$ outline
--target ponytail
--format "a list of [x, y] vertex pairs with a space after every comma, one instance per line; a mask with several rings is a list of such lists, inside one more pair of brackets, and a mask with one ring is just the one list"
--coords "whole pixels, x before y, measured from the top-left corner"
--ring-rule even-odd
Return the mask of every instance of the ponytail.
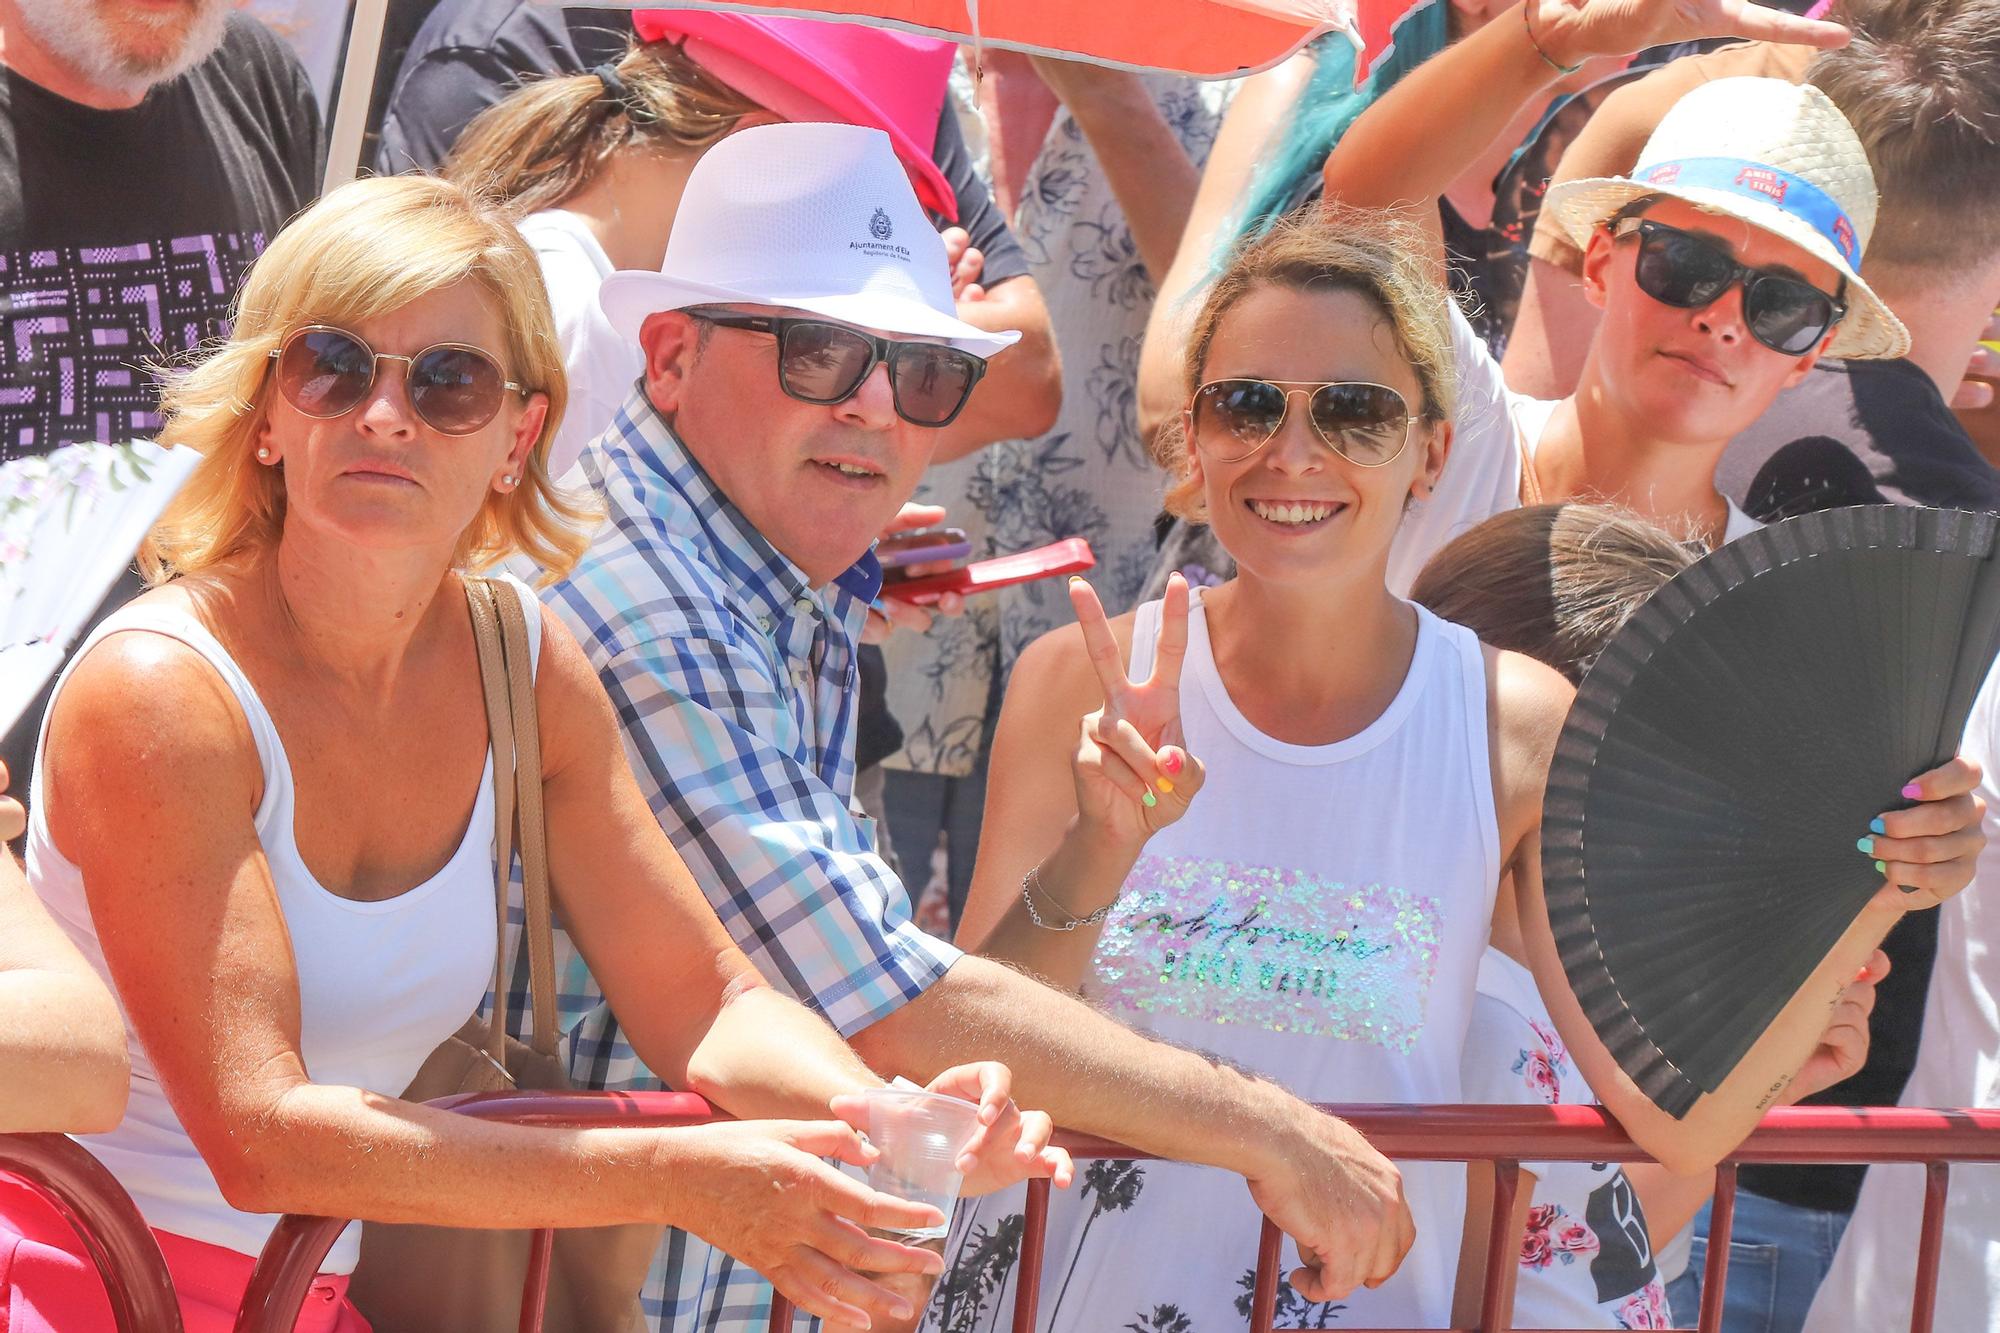
[[541, 79], [530, 82], [471, 121], [442, 169], [448, 180], [502, 201], [513, 215], [522, 216], [557, 205], [587, 186], [610, 155], [631, 145], [694, 152], [715, 143], [760, 106], [714, 78], [669, 41], [632, 45], [620, 59], [582, 74]]

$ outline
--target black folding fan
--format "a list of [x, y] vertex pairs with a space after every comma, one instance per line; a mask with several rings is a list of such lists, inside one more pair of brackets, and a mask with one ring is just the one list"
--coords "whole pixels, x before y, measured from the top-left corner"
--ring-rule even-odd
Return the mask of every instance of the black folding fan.
[[1610, 642], [1581, 685], [1551, 764], [1543, 827], [1544, 880], [1551, 926], [1567, 975], [1586, 1015], [1624, 1069], [1661, 1109], [1681, 1118], [1703, 1092], [1714, 1092], [1816, 968], [1883, 881], [1856, 843], [1879, 813], [1906, 805], [1901, 787], [1957, 752], [1971, 706], [2000, 647], [2000, 516], [1883, 505], [1830, 510], [1784, 521], [1721, 547], [1665, 584]]

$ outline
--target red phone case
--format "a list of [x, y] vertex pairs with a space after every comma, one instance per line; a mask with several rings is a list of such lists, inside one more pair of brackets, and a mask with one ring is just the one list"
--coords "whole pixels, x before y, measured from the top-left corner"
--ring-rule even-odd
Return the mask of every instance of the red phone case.
[[954, 592], [968, 596], [1049, 577], [1077, 573], [1093, 568], [1096, 560], [1085, 538], [1071, 538], [1039, 548], [966, 565], [958, 569], [918, 579], [902, 580], [885, 589], [885, 594], [902, 601], [923, 605], [935, 602], [943, 593]]

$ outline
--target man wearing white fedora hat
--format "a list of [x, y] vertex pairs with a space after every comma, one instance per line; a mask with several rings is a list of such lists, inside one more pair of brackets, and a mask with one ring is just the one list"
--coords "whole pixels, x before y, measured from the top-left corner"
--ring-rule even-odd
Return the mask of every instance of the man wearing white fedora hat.
[[[1756, 524], [1716, 489], [1715, 470], [1729, 442], [1826, 353], [1852, 359], [1901, 356], [1908, 333], [1862, 277], [1859, 265], [1877, 212], [1874, 178], [1856, 133], [1821, 91], [1775, 79], [1728, 78], [1696, 88], [1664, 118], [1629, 176], [1570, 181], [1551, 190], [1542, 214], [1583, 249], [1585, 290], [1605, 314], [1573, 396], [1550, 402], [1509, 391], [1485, 347], [1455, 318], [1460, 394], [1451, 457], [1438, 486], [1406, 519], [1391, 566], [1408, 583], [1442, 544], [1479, 521], [1519, 504], [1595, 495], [1616, 501], [1675, 530], [1718, 544]], [[1534, 92], [1589, 55], [1629, 53], [1662, 42], [1732, 34], [1825, 47], [1845, 41], [1846, 29], [1736, 0], [1528, 0], [1515, 17], [1496, 22], [1412, 73], [1359, 118], [1326, 164], [1327, 197], [1368, 206], [1434, 198], [1480, 150], [1488, 127], [1504, 125]]]
[[[1297, 1241], [1305, 1263], [1294, 1284], [1318, 1301], [1389, 1276], [1413, 1239], [1397, 1171], [1352, 1130], [1260, 1080], [1132, 1033], [1068, 995], [923, 935], [910, 921], [906, 895], [853, 806], [854, 639], [881, 578], [869, 544], [917, 486], [941, 428], [963, 408], [990, 358], [1013, 340], [957, 321], [945, 252], [881, 132], [824, 123], [746, 129], [711, 149], [694, 169], [660, 272], [618, 272], [602, 285], [604, 314], [645, 350], [645, 374], [605, 435], [585, 450], [579, 467], [609, 515], [588, 556], [546, 599], [577, 633], [615, 703], [641, 787], [727, 927], [773, 983], [820, 1011], [877, 1070], [927, 1081], [973, 1048], [1009, 1065], [1019, 1094], [1070, 1127], [1245, 1175], [1256, 1202]], [[770, 1289], [732, 1260], [685, 1236], [671, 1236], [648, 1293], [664, 1327], [762, 1328]], [[636, 1059], [575, 953], [559, 943], [573, 1076], [592, 1087], [658, 1086]]]

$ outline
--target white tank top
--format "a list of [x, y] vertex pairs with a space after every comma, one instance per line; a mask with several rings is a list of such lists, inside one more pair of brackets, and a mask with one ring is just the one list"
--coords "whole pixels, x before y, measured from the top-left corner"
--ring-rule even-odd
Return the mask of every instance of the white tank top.
[[[205, 659], [237, 698], [253, 737], [263, 775], [263, 797], [253, 820], [292, 944], [301, 1006], [301, 1056], [314, 1081], [398, 1096], [431, 1051], [460, 1027], [486, 997], [495, 955], [493, 766], [490, 749], [472, 814], [459, 846], [441, 871], [406, 893], [382, 901], [355, 901], [331, 893], [312, 876], [295, 845], [293, 774], [277, 729], [244, 673], [210, 632], [184, 610], [150, 604], [117, 611], [90, 636], [58, 683], [56, 697], [88, 650], [110, 634], [140, 630], [177, 639]], [[128, 1017], [126, 1025], [133, 1084], [122, 1124], [107, 1134], [78, 1138], [129, 1191], [149, 1226], [255, 1256], [278, 1218], [231, 1209], [169, 1103]], [[39, 758], [28, 840], [28, 877], [44, 904], [108, 985], [111, 981], [90, 915], [81, 872], [57, 850], [49, 834]], [[348, 1226], [330, 1252], [323, 1271], [349, 1273], [358, 1259], [359, 1227]], [[534, 662], [539, 662], [540, 608], [532, 592], [519, 584]]]
[[[1474, 633], [1419, 608], [1417, 645], [1404, 683], [1383, 714], [1356, 735], [1329, 745], [1291, 745], [1256, 730], [1230, 700], [1215, 665], [1197, 588], [1180, 694], [1185, 743], [1207, 768], [1205, 790], [1185, 817], [1153, 838], [1104, 926], [1084, 994], [1119, 1020], [1263, 1073], [1310, 1102], [1452, 1103], [1461, 1099], [1460, 1063], [1493, 910], [1499, 867], [1498, 827], [1491, 786], [1484, 661]], [[1261, 1221], [1240, 1179], [1212, 1168], [1152, 1162], [1091, 1164], [1051, 1210], [1042, 1328], [1071, 1333], [1124, 1329], [1218, 1333], [1244, 1328]], [[1404, 1164], [1418, 1244], [1391, 1282], [1332, 1307], [1310, 1305], [1285, 1287], [1277, 1326], [1439, 1327], [1448, 1322], [1464, 1198], [1462, 1165]], [[1003, 1208], [961, 1206], [952, 1282], [978, 1250], [978, 1227], [993, 1228]], [[1149, 674], [1161, 608], [1142, 605], [1133, 624], [1132, 676]], [[1281, 1272], [1298, 1263], [1290, 1244]]]

